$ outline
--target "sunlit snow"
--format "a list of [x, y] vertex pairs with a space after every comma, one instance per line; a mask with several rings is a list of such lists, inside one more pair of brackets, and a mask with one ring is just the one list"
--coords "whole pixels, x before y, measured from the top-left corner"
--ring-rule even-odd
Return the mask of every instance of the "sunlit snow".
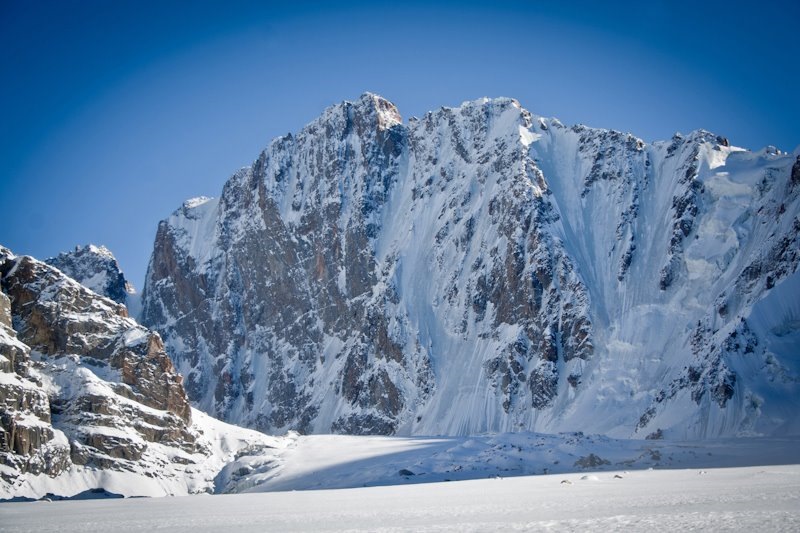
[[206, 531], [534, 531], [602, 531], [621, 530], [676, 531], [690, 529], [700, 531], [788, 531], [800, 529], [800, 466], [731, 468], [727, 469], [611, 472], [587, 476], [577, 474], [488, 479], [417, 486], [400, 486], [222, 496], [67, 502], [45, 502], [6, 504], [1, 507], [0, 531], [118, 532], [158, 530], [195, 532]]

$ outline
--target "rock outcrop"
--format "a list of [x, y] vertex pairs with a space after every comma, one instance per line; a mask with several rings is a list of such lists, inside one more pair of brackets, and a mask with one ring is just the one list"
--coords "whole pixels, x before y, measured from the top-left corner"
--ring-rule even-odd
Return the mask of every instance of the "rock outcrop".
[[13, 302], [18, 328], [17, 335], [22, 342], [45, 357], [54, 357], [75, 354], [120, 376], [118, 393], [146, 406], [174, 414], [186, 423], [191, 423], [191, 411], [182, 383], [182, 378], [175, 370], [164, 349], [159, 335], [146, 329], [127, 317], [127, 311], [124, 306], [108, 299], [100, 298], [60, 272], [28, 256], [7, 260], [0, 267], [3, 289]]
[[18, 340], [12, 325], [10, 299], [0, 291], [0, 482], [11, 483], [20, 475], [28, 473], [56, 476], [69, 467], [69, 446], [66, 439], [57, 438], [51, 424], [51, 413], [49, 399], [40, 381], [30, 374], [30, 348]]
[[[49, 265], [26, 256], [18, 257], [0, 246], [0, 466], [0, 497], [17, 496], [38, 497], [47, 492], [104, 489], [128, 495], [145, 495], [214, 491], [213, 476], [224, 464], [217, 442], [220, 435], [194, 422], [181, 378], [167, 355], [159, 335], [128, 319], [126, 307], [87, 289]], [[236, 453], [237, 448], [261, 443], [255, 435], [250, 443], [231, 439], [226, 453]]]

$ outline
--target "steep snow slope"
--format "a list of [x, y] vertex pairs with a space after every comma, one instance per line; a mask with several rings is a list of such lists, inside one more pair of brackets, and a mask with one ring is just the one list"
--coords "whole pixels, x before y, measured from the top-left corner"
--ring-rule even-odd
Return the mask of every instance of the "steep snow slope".
[[331, 107], [299, 133], [274, 140], [251, 167], [240, 170], [227, 182], [219, 199], [192, 199], [160, 224], [143, 294], [143, 322], [162, 333], [195, 405], [226, 420], [270, 431], [467, 435], [487, 431], [583, 431], [642, 437], [659, 431], [678, 438], [798, 432], [797, 282], [800, 170], [799, 157], [768, 150], [754, 153], [731, 147], [725, 139], [700, 131], [652, 145], [618, 132], [562, 124], [532, 115], [512, 99], [484, 99], [436, 111], [403, 124], [393, 104], [367, 93], [358, 100]]
[[[628, 136], [620, 150], [620, 133], [553, 127], [531, 151], [547, 176], [562, 215], [560, 231], [571, 255], [576, 258], [592, 297], [592, 314], [599, 348], [584, 381], [585, 393], [595, 406], [579, 409], [580, 402], [567, 407], [565, 413], [578, 427], [604, 419], [610, 424], [630, 407], [648, 404], [635, 428], [675, 427], [677, 437], [798, 431], [798, 417], [793, 414], [800, 359], [799, 344], [777, 340], [796, 333], [798, 287], [794, 280], [800, 255], [798, 209], [800, 170], [797, 155], [777, 154], [773, 149], [754, 153], [728, 146], [727, 141], [704, 131], [648, 146]], [[767, 397], [771, 414], [763, 417], [760, 408]], [[758, 336], [751, 331], [750, 323], [761, 323]], [[782, 279], [784, 290], [770, 291]]]

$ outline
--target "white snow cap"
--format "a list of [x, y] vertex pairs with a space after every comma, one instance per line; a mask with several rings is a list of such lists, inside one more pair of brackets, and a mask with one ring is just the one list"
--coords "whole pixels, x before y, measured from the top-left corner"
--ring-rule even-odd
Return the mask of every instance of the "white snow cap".
[[184, 202], [183, 206], [188, 209], [194, 208], [204, 204], [213, 199], [213, 198], [205, 196], [201, 196], [197, 197], [191, 198]]
[[94, 254], [110, 258], [114, 258], [113, 254], [108, 248], [103, 245], [98, 246], [93, 244], [89, 244], [84, 247], [79, 245], [75, 247], [75, 252], [80, 252], [85, 251]]

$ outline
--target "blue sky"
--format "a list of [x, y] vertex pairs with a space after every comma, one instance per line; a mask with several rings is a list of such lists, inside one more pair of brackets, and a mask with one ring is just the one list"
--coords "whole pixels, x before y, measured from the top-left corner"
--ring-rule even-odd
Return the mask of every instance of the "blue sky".
[[329, 105], [371, 90], [395, 102], [405, 118], [483, 96], [513, 96], [534, 113], [572, 122], [629, 131], [649, 141], [668, 138], [675, 132], [704, 128], [729, 137], [733, 144], [755, 149], [771, 144], [788, 151], [800, 144], [800, 41], [797, 37], [800, 2], [621, 2], [559, 1], [431, 2], [309, 2], [203, 1], [5, 0], [0, 3], [0, 177], [2, 181], [0, 242], [15, 251], [43, 258], [87, 242], [109, 246], [130, 278], [140, 289], [157, 225], [187, 198], [202, 195], [217, 196], [230, 173], [254, 160], [271, 138], [300, 128]]

